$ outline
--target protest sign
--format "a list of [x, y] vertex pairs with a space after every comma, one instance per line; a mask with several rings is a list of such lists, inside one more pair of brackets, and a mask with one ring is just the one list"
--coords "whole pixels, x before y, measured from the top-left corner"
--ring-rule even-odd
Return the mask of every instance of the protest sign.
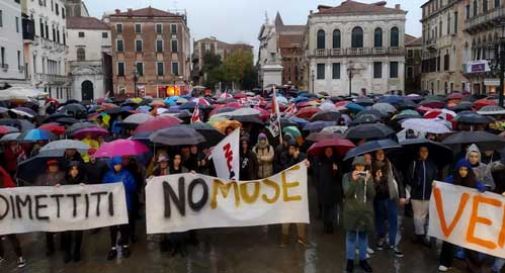
[[28, 187], [8, 188], [0, 190], [0, 235], [41, 231], [56, 232], [71, 230], [84, 230], [128, 223], [128, 218], [124, 188], [122, 182], [113, 184], [93, 185], [72, 185], [56, 187]]
[[146, 221], [148, 234], [179, 232], [196, 229], [223, 227], [237, 227], [286, 223], [309, 223], [308, 199], [307, 194], [307, 168], [304, 163], [300, 163], [280, 173], [268, 178], [252, 181], [232, 181], [196, 174], [183, 174], [155, 177], [149, 180], [146, 187]]
[[239, 159], [239, 149], [240, 129], [236, 129], [226, 137], [212, 149], [211, 157], [213, 161], [215, 167], [216, 173], [219, 178], [226, 179], [238, 179], [240, 170]]
[[505, 219], [504, 215], [505, 209], [505, 197], [492, 193], [481, 193], [476, 190], [466, 187], [457, 186], [441, 182], [435, 182], [432, 195], [430, 202], [429, 235], [462, 247], [498, 257], [505, 258]]

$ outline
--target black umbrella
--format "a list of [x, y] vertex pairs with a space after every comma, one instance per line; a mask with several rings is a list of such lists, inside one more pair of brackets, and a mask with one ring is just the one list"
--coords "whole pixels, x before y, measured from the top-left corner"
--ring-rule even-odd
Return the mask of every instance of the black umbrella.
[[56, 112], [47, 117], [43, 122], [43, 123], [47, 123], [55, 121], [61, 118], [72, 118], [72, 117], [64, 113], [60, 112]]
[[373, 114], [364, 114], [357, 117], [352, 121], [350, 125], [353, 126], [359, 125], [362, 124], [370, 124], [378, 122], [382, 121], [381, 120], [380, 118]]
[[337, 125], [335, 121], [316, 121], [314, 122], [313, 122], [306, 124], [303, 128], [304, 131], [317, 132], [318, 132], [327, 127], [333, 126]]
[[165, 129], [159, 130], [154, 133], [150, 136], [150, 140], [155, 143], [171, 146], [188, 145], [196, 145], [206, 141], [205, 140], [204, 136], [198, 132], [193, 128], [186, 125], [178, 125], [180, 126], [175, 126]]
[[397, 109], [400, 111], [404, 110], [409, 109], [415, 110], [417, 108], [417, 104], [414, 101], [410, 100], [404, 100], [396, 105]]
[[493, 121], [491, 117], [481, 115], [471, 111], [465, 111], [458, 113], [458, 114], [455, 119], [458, 123], [473, 124], [488, 124], [492, 122]]
[[55, 159], [59, 161], [60, 167], [66, 167], [63, 164], [63, 158], [61, 153], [57, 151], [48, 151], [44, 152], [41, 152], [36, 156], [19, 163], [17, 172], [16, 177], [22, 185], [32, 185], [36, 182], [37, 177], [45, 172], [47, 167], [46, 163], [48, 160]]
[[183, 119], [187, 119], [192, 117], [192, 113], [187, 110], [183, 110], [174, 116], [178, 117], [176, 118]]
[[344, 161], [361, 155], [374, 152], [380, 150], [388, 150], [401, 148], [401, 145], [397, 142], [393, 140], [389, 139], [383, 139], [381, 140], [377, 140], [369, 141], [354, 148], [347, 152], [346, 157], [345, 155]]
[[347, 130], [345, 134], [346, 138], [353, 139], [379, 139], [388, 138], [396, 133], [389, 127], [383, 124], [379, 123], [373, 124], [364, 124], [352, 127]]
[[61, 107], [58, 112], [63, 113], [64, 113], [77, 119], [86, 118], [87, 114], [87, 110], [84, 105], [77, 103], [71, 103]]
[[450, 110], [457, 112], [468, 111], [472, 110], [473, 104], [472, 102], [468, 101], [462, 101], [457, 105], [453, 107], [450, 108]]
[[35, 128], [35, 125], [28, 121], [29, 120], [21, 119], [13, 119], [8, 118], [4, 119], [0, 119], [0, 125], [4, 125], [11, 126], [17, 128], [22, 132], [24, 132]]
[[66, 125], [71, 125], [79, 122], [79, 120], [71, 117], [62, 117], [64, 118], [59, 118], [55, 121], [58, 123]]
[[371, 114], [376, 116], [377, 117], [381, 119], [385, 117], [385, 115], [381, 112], [379, 110], [373, 109], [369, 109], [361, 111], [356, 115], [356, 118], [361, 117], [359, 116]]
[[244, 116], [233, 116], [229, 119], [234, 120], [236, 120], [242, 123], [252, 123], [262, 125], [265, 123], [256, 115], [246, 115]]
[[218, 144], [222, 139], [226, 136], [222, 134], [209, 124], [200, 122], [198, 122], [190, 125], [188, 126], [194, 129], [199, 133], [204, 136], [209, 147], [210, 146], [214, 146]]
[[499, 150], [505, 148], [505, 139], [499, 136], [488, 132], [482, 131], [460, 131], [448, 137], [442, 141], [443, 144], [453, 146], [453, 145], [470, 144], [475, 144], [482, 150]]
[[288, 118], [284, 118], [286, 117], [282, 118], [281, 117], [280, 122], [282, 127], [295, 126], [295, 127], [299, 125], [297, 123], [293, 121]]
[[367, 97], [360, 97], [355, 100], [355, 103], [360, 105], [363, 106], [370, 106], [374, 104], [376, 102], [372, 99]]
[[314, 122], [315, 121], [338, 121], [341, 116], [340, 112], [336, 111], [322, 111], [315, 114], [311, 117], [310, 121]]
[[97, 127], [99, 125], [89, 122], [79, 122], [73, 124], [66, 130], [66, 134], [69, 135], [71, 135], [77, 131], [82, 129], [87, 128]]
[[451, 148], [439, 142], [436, 142], [428, 139], [422, 138], [417, 139], [407, 139], [400, 142], [402, 149], [401, 154], [396, 157], [397, 158], [404, 162], [414, 160], [418, 155], [419, 148], [424, 146], [428, 148], [429, 152], [429, 158], [434, 161], [437, 165], [441, 167], [447, 165], [451, 163], [453, 159], [453, 153]]

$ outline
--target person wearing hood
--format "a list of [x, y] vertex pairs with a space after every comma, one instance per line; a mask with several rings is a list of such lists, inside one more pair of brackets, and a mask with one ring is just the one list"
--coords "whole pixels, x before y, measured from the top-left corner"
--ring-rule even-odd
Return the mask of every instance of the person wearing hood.
[[376, 193], [374, 201], [375, 225], [377, 236], [377, 250], [383, 250], [386, 242], [385, 237], [385, 223], [387, 220], [389, 229], [388, 232], [389, 240], [387, 241], [389, 245], [393, 250], [396, 257], [403, 257], [403, 254], [400, 250], [396, 241], [398, 229], [398, 211], [400, 207], [406, 204], [406, 195], [403, 184], [403, 179], [391, 162], [386, 156], [384, 150], [377, 150], [372, 165], [372, 175]]
[[352, 172], [345, 174], [342, 180], [343, 190], [345, 201], [343, 211], [343, 226], [346, 232], [346, 257], [347, 261], [346, 268], [346, 272], [353, 273], [357, 244], [359, 251], [359, 263], [361, 268], [366, 272], [372, 272], [372, 269], [367, 260], [368, 234], [374, 229], [374, 217], [373, 202], [375, 195], [375, 187], [373, 182], [371, 173], [366, 170], [366, 159], [362, 156], [354, 158], [352, 164], [353, 168]]
[[482, 156], [480, 150], [474, 143], [467, 148], [467, 152], [465, 158], [472, 166], [472, 168], [477, 180], [485, 184], [488, 190], [494, 190], [496, 186], [493, 177], [491, 173], [491, 167], [481, 161]]
[[[25, 267], [26, 263], [23, 257], [21, 245], [18, 238], [16, 234], [9, 234], [4, 236], [0, 236], [0, 265], [5, 259], [5, 251], [3, 245], [3, 241], [1, 237], [5, 237], [10, 243], [17, 257], [17, 265], [19, 269]], [[16, 186], [10, 175], [0, 165], [0, 189], [14, 188]]]
[[161, 155], [158, 157], [157, 164], [154, 168], [152, 174], [154, 176], [165, 176], [170, 174], [169, 169], [169, 162], [168, 158], [164, 155]]
[[[478, 191], [483, 192], [489, 187], [479, 180], [474, 172], [474, 165], [469, 161], [465, 159], [460, 159], [455, 166], [455, 170], [453, 175], [447, 177], [444, 181], [445, 182], [453, 185], [466, 187], [478, 190]], [[449, 243], [444, 241], [442, 246], [442, 250], [440, 254], [440, 264], [438, 270], [441, 272], [445, 272], [449, 270], [452, 265], [453, 258], [454, 256], [455, 246]], [[465, 260], [469, 269], [473, 272], [481, 272], [483, 265], [478, 256], [479, 256], [477, 252], [468, 250], [465, 250]]]
[[426, 228], [429, 210], [429, 202], [432, 190], [432, 183], [437, 177], [438, 173], [438, 169], [435, 163], [430, 158], [430, 153], [428, 147], [424, 146], [420, 146], [418, 152], [417, 159], [410, 163], [407, 174], [406, 181], [410, 188], [414, 222], [416, 236], [414, 241], [421, 244], [425, 244]]
[[[79, 262], [81, 259], [81, 249], [83, 234], [83, 230], [78, 230], [74, 231], [66, 231], [62, 233], [62, 243], [64, 251], [64, 257], [63, 259], [64, 263], [68, 263], [72, 260], [75, 262]], [[82, 169], [82, 164], [76, 161], [74, 161], [69, 163], [69, 166], [65, 178], [65, 185], [83, 185], [87, 183], [87, 178]]]
[[[104, 175], [103, 182], [104, 184], [112, 183], [116, 183], [120, 182], [124, 184], [129, 221], [133, 220], [133, 206], [134, 198], [136, 198], [136, 192], [137, 186], [133, 175], [122, 166], [122, 157], [113, 157], [110, 163], [110, 170]], [[108, 254], [107, 259], [112, 260], [116, 258], [118, 253], [117, 248], [118, 243], [122, 248], [122, 253], [125, 258], [129, 257], [131, 253], [129, 247], [130, 231], [129, 224], [125, 224], [123, 225], [110, 227], [111, 249]], [[119, 242], [118, 241], [118, 234], [121, 234]]]
[[88, 150], [88, 154], [89, 160], [88, 162], [84, 164], [84, 170], [88, 180], [86, 184], [100, 184], [102, 183], [102, 179], [104, 175], [107, 171], [108, 169], [107, 165], [104, 161], [100, 160], [95, 157], [96, 149], [92, 148]]
[[257, 179], [258, 169], [258, 162], [256, 156], [256, 154], [252, 152], [249, 146], [249, 140], [243, 136], [240, 141], [240, 160], [239, 158], [240, 164], [240, 175], [239, 180], [246, 181], [253, 180]]
[[260, 133], [258, 137], [258, 142], [253, 150], [256, 155], [258, 163], [258, 178], [260, 179], [269, 177], [273, 175], [273, 160], [275, 152], [273, 147], [269, 143], [266, 134]]

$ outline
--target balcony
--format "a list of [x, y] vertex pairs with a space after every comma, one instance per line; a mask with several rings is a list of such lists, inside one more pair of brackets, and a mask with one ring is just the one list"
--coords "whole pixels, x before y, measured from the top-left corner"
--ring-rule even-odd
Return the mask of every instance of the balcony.
[[62, 84], [67, 82], [68, 81], [68, 77], [65, 75], [47, 74], [36, 74], [35, 77], [36, 80], [42, 82], [50, 83], [55, 84]]
[[505, 20], [505, 7], [501, 7], [491, 10], [486, 13], [478, 15], [466, 20], [465, 24], [466, 26], [464, 30], [469, 33], [473, 33], [478, 32], [484, 29], [490, 28], [495, 26], [499, 26], [501, 21]]
[[380, 56], [389, 55], [400, 56], [405, 55], [405, 49], [401, 47], [375, 48], [370, 48], [364, 47], [366, 48], [357, 48], [323, 49], [314, 49], [313, 53], [311, 57], [351, 57], [356, 56], [354, 57], [369, 56]]

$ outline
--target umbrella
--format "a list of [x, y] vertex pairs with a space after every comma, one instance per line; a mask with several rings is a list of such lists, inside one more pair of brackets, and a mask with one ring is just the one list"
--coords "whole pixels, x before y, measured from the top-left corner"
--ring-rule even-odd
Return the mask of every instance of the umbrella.
[[421, 116], [418, 111], [408, 109], [406, 110], [404, 110], [392, 117], [392, 120], [401, 120], [415, 118], [421, 118]]
[[0, 125], [0, 135], [5, 135], [7, 134], [19, 132], [19, 129], [15, 127], [4, 125]]
[[374, 104], [375, 103], [373, 99], [366, 97], [360, 97], [358, 98], [354, 101], [355, 103], [366, 107], [366, 106], [370, 106]]
[[200, 106], [200, 105], [207, 106], [211, 106], [210, 102], [207, 100], [203, 98], [194, 98], [190, 101], [194, 102]]
[[464, 95], [458, 92], [454, 92], [450, 94], [447, 97], [448, 100], [462, 100], [464, 97]]
[[472, 144], [476, 144], [481, 150], [499, 150], [505, 148], [505, 139], [497, 135], [483, 131], [460, 131], [448, 137], [442, 141], [443, 144], [448, 145]]
[[148, 121], [154, 118], [152, 115], [144, 113], [139, 113], [128, 116], [126, 119], [124, 119], [122, 123], [124, 124], [139, 125]]
[[181, 124], [181, 120], [175, 117], [164, 115], [166, 116], [159, 116], [149, 120], [141, 124], [137, 127], [133, 133], [135, 135], [141, 133], [151, 133], [161, 129], [170, 127], [175, 126]]
[[445, 104], [445, 102], [444, 101], [436, 100], [431, 100], [427, 99], [419, 103], [420, 107], [421, 106], [432, 108], [437, 108], [439, 109], [444, 108]]
[[313, 115], [310, 119], [310, 121], [314, 122], [317, 121], [333, 121], [337, 122], [340, 118], [341, 114], [337, 111], [322, 111]]
[[217, 114], [216, 116], [224, 115], [227, 116], [231, 117], [246, 116], [258, 116], [263, 113], [259, 110], [254, 108], [247, 107], [246, 109], [245, 107], [243, 108], [236, 109], [230, 112], [226, 112], [223, 114]]
[[43, 130], [48, 131], [56, 135], [63, 135], [65, 132], [65, 127], [60, 125], [57, 123], [48, 123], [40, 126], [37, 128]]
[[63, 118], [59, 118], [55, 121], [61, 124], [71, 125], [79, 122], [79, 120], [71, 117], [61, 117]]
[[18, 141], [18, 139], [21, 134], [22, 133], [8, 133], [10, 134], [6, 134], [0, 138], [0, 143], [3, 143], [13, 141]]
[[465, 111], [458, 113], [458, 114], [455, 119], [458, 123], [473, 124], [488, 124], [492, 122], [493, 121], [491, 117], [481, 115], [471, 111]]
[[410, 110], [415, 110], [417, 107], [417, 105], [414, 101], [410, 100], [404, 100], [403, 102], [396, 104], [395, 105], [396, 108], [401, 111], [401, 110], [412, 109]]
[[402, 146], [395, 141], [390, 139], [383, 139], [381, 140], [374, 140], [366, 142], [348, 151], [344, 159], [345, 160], [346, 160], [365, 154], [374, 152], [378, 150], [384, 150], [395, 149], [402, 148], [400, 147]]
[[442, 119], [448, 121], [452, 121], [456, 116], [457, 114], [453, 111], [446, 109], [434, 109], [430, 110], [424, 114], [424, 118], [429, 119], [437, 119], [435, 118]]
[[321, 132], [337, 133], [343, 135], [344, 133], [348, 128], [347, 126], [331, 126], [324, 128]]
[[[294, 126], [298, 126], [298, 123], [294, 121], [289, 118], [286, 118], [284, 117], [280, 119], [281, 127]], [[307, 123], [309, 123], [305, 120], [304, 119], [305, 123], [300, 126], [302, 127]]]
[[354, 103], [349, 103], [345, 105], [345, 108], [353, 112], [359, 112], [364, 110], [366, 109], [362, 106], [358, 104]]
[[89, 150], [90, 146], [87, 144], [80, 141], [64, 139], [65, 140], [59, 140], [50, 142], [44, 146], [40, 149], [40, 152], [53, 151], [59, 151], [63, 154], [61, 154], [62, 157], [66, 149], [74, 149], [78, 151], [80, 153], [85, 153]]
[[71, 136], [78, 139], [82, 139], [88, 136], [88, 134], [92, 138], [96, 138], [105, 136], [109, 135], [109, 131], [103, 128], [97, 126], [95, 127], [90, 127], [84, 128], [74, 131], [74, 132]]
[[349, 150], [355, 147], [355, 145], [349, 140], [341, 138], [336, 138], [338, 139], [326, 139], [319, 141], [315, 143], [308, 149], [308, 153], [311, 155], [319, 155], [323, 153], [326, 148], [331, 147], [335, 149], [337, 154], [339, 157], [343, 157]]
[[488, 106], [485, 106], [480, 109], [480, 110], [476, 112], [481, 115], [505, 115], [505, 109], [499, 106], [491, 105]]
[[150, 140], [155, 143], [171, 146], [188, 145], [197, 145], [201, 143], [206, 142], [204, 136], [198, 132], [193, 128], [188, 126], [180, 125], [157, 131], [150, 136]]
[[140, 142], [135, 140], [123, 139], [120, 139], [110, 142], [102, 144], [100, 148], [96, 151], [95, 156], [98, 157], [106, 157], [110, 158], [118, 156], [124, 157], [141, 155], [148, 152], [150, 150], [144, 144]]
[[29, 184], [35, 184], [37, 177], [45, 172], [47, 168], [47, 161], [54, 159], [59, 161], [59, 166], [64, 168], [62, 155], [60, 151], [47, 151], [41, 152], [34, 157], [28, 159], [19, 163], [17, 172], [16, 177], [19, 182], [24, 185]]
[[311, 122], [305, 125], [303, 128], [304, 131], [316, 132], [320, 131], [326, 127], [333, 126], [337, 125], [335, 121], [314, 121], [316, 122]]
[[405, 101], [404, 100], [402, 97], [394, 95], [384, 95], [386, 96], [382, 96], [378, 101], [378, 103], [396, 104], [394, 105], [396, 105], [401, 103]]
[[92, 128], [97, 126], [96, 124], [88, 122], [79, 122], [73, 124], [69, 127], [67, 128], [66, 133], [67, 135], [71, 135], [77, 131], [81, 129], [88, 128]]
[[464, 101], [462, 102], [461, 102], [457, 105], [453, 107], [450, 107], [450, 109], [456, 112], [468, 111], [472, 110], [473, 106], [472, 102]]
[[413, 159], [417, 157], [419, 148], [424, 146], [428, 148], [430, 154], [429, 157], [432, 160], [439, 166], [444, 166], [451, 163], [453, 159], [452, 155], [453, 155], [451, 148], [441, 143], [426, 139], [427, 138], [419, 138], [415, 139], [407, 139], [399, 143], [402, 145], [402, 154], [398, 157], [403, 159], [408, 158]]
[[437, 134], [443, 134], [450, 133], [451, 129], [447, 126], [443, 120], [435, 119], [430, 119], [415, 118], [409, 119], [403, 121], [401, 125], [403, 129], [411, 129], [418, 132], [423, 132]]
[[22, 132], [32, 129], [36, 128], [35, 127], [32, 123], [26, 120], [22, 119], [0, 119], [0, 125], [5, 125], [15, 127], [19, 129]]
[[231, 120], [235, 120], [240, 122], [243, 123], [252, 123], [256, 124], [263, 125], [264, 123], [259, 117], [258, 115], [250, 115], [248, 116], [233, 116], [232, 115]]
[[374, 124], [364, 124], [352, 127], [347, 130], [345, 134], [346, 138], [353, 139], [377, 139], [388, 138], [396, 133], [389, 127], [385, 125], [380, 123]]
[[488, 99], [487, 98], [485, 99], [476, 100], [473, 104], [473, 107], [477, 110], [479, 110], [484, 107], [486, 106], [493, 105], [497, 105], [497, 101], [496, 100]]
[[296, 138], [302, 137], [302, 135], [300, 131], [297, 127], [293, 126], [287, 126], [289, 127], [285, 127], [282, 129], [283, 135], [289, 135], [294, 139], [298, 139]]
[[326, 101], [320, 105], [319, 108], [323, 111], [338, 111], [337, 107], [331, 102]]
[[381, 102], [373, 105], [371, 108], [372, 109], [379, 111], [381, 114], [386, 115], [386, 116], [391, 114], [397, 112], [397, 110], [392, 104], [388, 103]]
[[56, 137], [55, 135], [48, 131], [43, 130], [39, 129], [32, 129], [25, 132], [20, 135], [19, 140], [24, 141], [47, 141], [55, 139]]
[[19, 107], [9, 110], [10, 112], [15, 114], [19, 116], [25, 117], [32, 118], [38, 115], [37, 114], [37, 113], [33, 110], [29, 108], [25, 107]]
[[363, 124], [369, 124], [379, 122], [382, 120], [375, 115], [371, 114], [364, 114], [358, 116], [351, 122], [351, 126], [353, 126]]
[[225, 135], [227, 128], [231, 128], [234, 130], [241, 127], [241, 123], [239, 121], [226, 119], [226, 118], [219, 117], [217, 118], [211, 118], [208, 122], [208, 123], [221, 133]]
[[320, 131], [322, 132], [316, 132], [312, 133], [307, 136], [306, 140], [315, 142], [326, 139], [342, 138], [344, 137], [340, 134], [331, 132], [326, 132]]
[[184, 119], [188, 119], [192, 117], [192, 113], [187, 110], [183, 110], [181, 111], [174, 116], [182, 120]]
[[217, 145], [225, 136], [209, 124], [200, 122], [192, 124], [188, 126], [193, 129], [194, 129], [199, 133], [204, 136], [206, 140], [206, 144], [211, 147]]
[[356, 114], [356, 118], [360, 117], [362, 115], [366, 115], [371, 114], [376, 116], [376, 117], [381, 119], [389, 115], [384, 115], [383, 113], [378, 110], [374, 109], [366, 109]]
[[319, 108], [315, 107], [303, 107], [305, 108], [301, 108], [296, 114], [296, 116], [300, 118], [309, 119], [317, 113], [321, 111]]
[[87, 114], [87, 110], [84, 105], [77, 103], [70, 103], [72, 104], [68, 104], [60, 108], [58, 112], [67, 114], [68, 115], [78, 119], [81, 118], [85, 117]]

